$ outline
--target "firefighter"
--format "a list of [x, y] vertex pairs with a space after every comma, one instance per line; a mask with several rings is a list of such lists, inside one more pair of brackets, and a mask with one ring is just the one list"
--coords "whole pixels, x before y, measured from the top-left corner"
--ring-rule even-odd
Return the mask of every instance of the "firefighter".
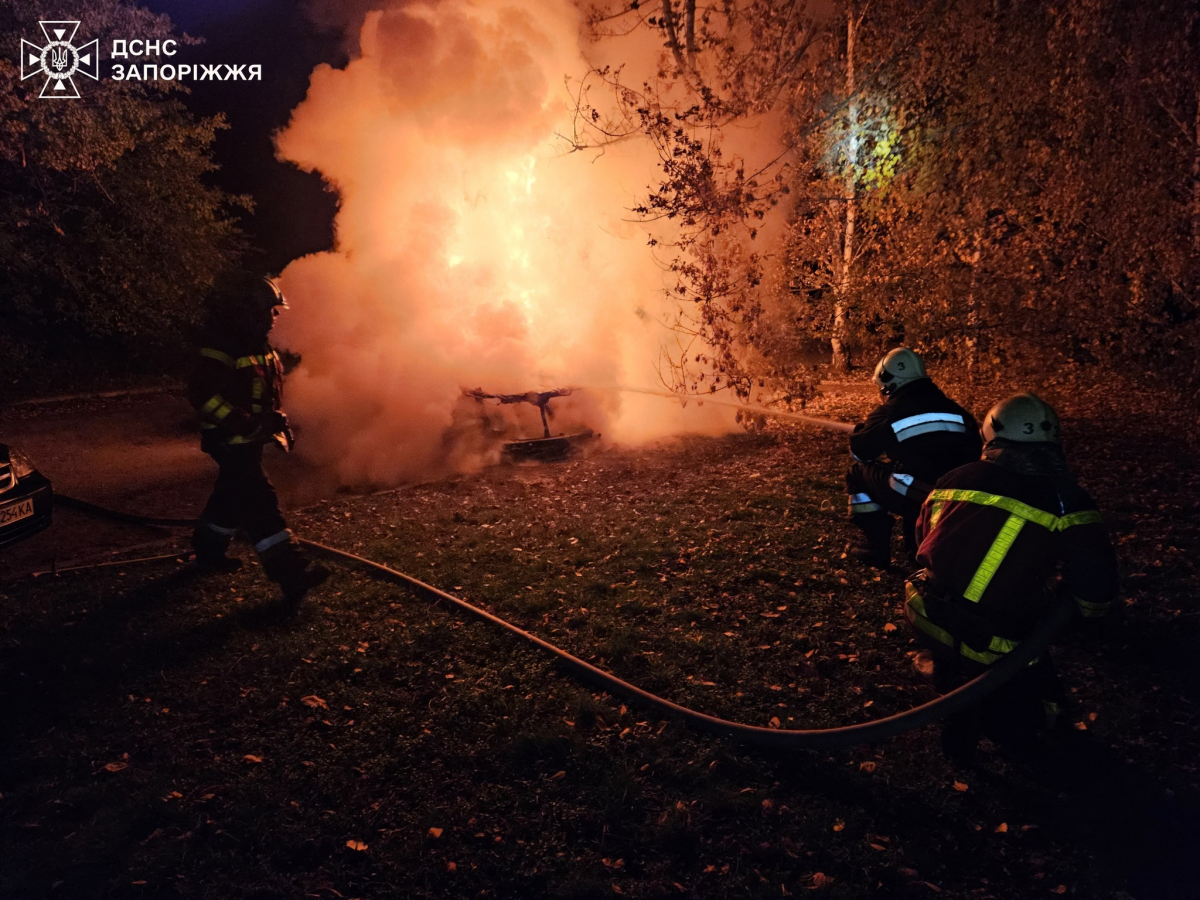
[[201, 418], [201, 448], [218, 463], [217, 483], [192, 536], [197, 568], [204, 572], [229, 572], [239, 567], [241, 561], [226, 555], [233, 537], [241, 530], [252, 542], [267, 576], [280, 586], [286, 603], [295, 604], [330, 575], [326, 568], [307, 562], [280, 512], [277, 495], [261, 465], [265, 446], [276, 445], [290, 451], [293, 436], [282, 410], [282, 371], [279, 359], [267, 340], [275, 318], [287, 304], [277, 284], [265, 277], [239, 276], [219, 295], [189, 388], [189, 399]]
[[[1058, 416], [1050, 406], [1031, 393], [1010, 397], [989, 410], [983, 428], [984, 458], [954, 470], [939, 480], [922, 507], [917, 527], [920, 570], [907, 582], [905, 614], [928, 649], [916, 655], [916, 666], [943, 694], [981, 673], [1028, 636], [1050, 608], [1053, 594], [1073, 599], [1080, 618], [1096, 622], [1109, 612], [1117, 586], [1116, 558], [1096, 505], [1070, 474], [1062, 448]], [[1031, 752], [1054, 724], [1065, 698], [1047, 654], [974, 708], [950, 717], [943, 730], [943, 747], [950, 760], [969, 763], [981, 735], [1020, 753]]]
[[979, 458], [981, 449], [978, 426], [970, 413], [946, 396], [927, 375], [922, 359], [909, 348], [897, 348], [887, 353], [875, 368], [874, 379], [885, 401], [855, 428], [850, 440], [851, 454], [855, 461], [847, 473], [846, 482], [851, 520], [861, 532], [861, 540], [851, 554], [870, 567], [887, 569], [891, 561], [891, 537], [894, 513], [901, 518], [907, 556], [912, 560], [916, 547], [913, 529], [923, 501], [936, 480], [953, 468]]

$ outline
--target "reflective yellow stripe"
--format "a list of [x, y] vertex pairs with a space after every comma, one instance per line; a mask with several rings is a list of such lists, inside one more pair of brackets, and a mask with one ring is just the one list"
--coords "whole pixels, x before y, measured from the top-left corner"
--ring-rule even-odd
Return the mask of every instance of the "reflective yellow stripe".
[[211, 413], [218, 408], [221, 404], [225, 402], [221, 395], [213, 395], [201, 408], [201, 413], [206, 415]]
[[985, 665], [991, 665], [1017, 646], [1019, 642], [996, 636], [991, 637], [989, 643], [989, 651], [977, 652], [961, 641], [957, 641], [951, 633], [941, 628], [928, 618], [922, 596], [911, 583], [906, 583], [906, 616], [913, 626], [951, 649], [957, 642], [959, 651], [965, 657]]
[[1037, 508], [1010, 498], [980, 491], [939, 489], [932, 491], [926, 501], [965, 502], [986, 506], [996, 507], [1046, 528], [1051, 531], [1061, 531], [1076, 525], [1097, 523], [1103, 521], [1098, 511], [1090, 510], [1068, 514], [1060, 518]]
[[929, 522], [929, 527], [931, 532], [936, 527], [939, 520], [945, 507], [945, 501], [938, 501], [933, 503], [932, 510]]
[[938, 489], [930, 493], [929, 499], [950, 502], [964, 502], [1000, 508], [1040, 525], [1052, 531], [1056, 530], [1058, 520], [1056, 516], [1011, 498], [979, 491]]
[[1098, 618], [1106, 616], [1111, 608], [1112, 602], [1103, 602], [1095, 603], [1074, 598], [1077, 606], [1083, 618]]
[[997, 636], [992, 636], [989, 642], [989, 649], [994, 652], [1000, 654], [1004, 654], [1010, 652], [1017, 647], [1019, 642]]
[[[948, 632], [936, 625], [930, 619], [914, 612], [910, 620], [915, 627], [946, 646], [953, 648], [956, 643], [955, 638]], [[1004, 653], [977, 652], [964, 643], [957, 641], [961, 655], [984, 665], [991, 665], [1002, 657]], [[992, 642], [1004, 640], [995, 637]], [[1003, 641], [1007, 644], [1011, 642]]]
[[227, 417], [233, 410], [233, 406], [228, 403], [223, 402], [216, 410], [211, 413], [212, 416], [215, 420], [220, 421]]
[[1012, 513], [1008, 518], [977, 569], [963, 596], [973, 602], [979, 602], [1024, 525], [1026, 520], [1018, 514]]
[[252, 384], [251, 392], [253, 399], [261, 399], [264, 392], [264, 384], [263, 379], [255, 378]]
[[1059, 530], [1078, 525], [1100, 523], [1104, 520], [1098, 511], [1092, 510], [1088, 510], [1069, 514], [1059, 518]]
[[235, 367], [235, 362], [234, 358], [220, 351], [210, 348], [203, 348], [199, 351], [202, 356], [216, 360], [230, 367]]
[[235, 365], [238, 369], [259, 365], [265, 366], [267, 363], [267, 359], [265, 355], [251, 355], [237, 359]]

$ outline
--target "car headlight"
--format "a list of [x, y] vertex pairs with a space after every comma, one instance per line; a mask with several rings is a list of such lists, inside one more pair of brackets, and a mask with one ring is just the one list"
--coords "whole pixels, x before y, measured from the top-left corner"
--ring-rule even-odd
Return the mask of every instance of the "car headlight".
[[30, 459], [24, 454], [19, 451], [10, 449], [9, 454], [10, 460], [14, 474], [19, 479], [27, 477], [35, 472], [36, 468]]

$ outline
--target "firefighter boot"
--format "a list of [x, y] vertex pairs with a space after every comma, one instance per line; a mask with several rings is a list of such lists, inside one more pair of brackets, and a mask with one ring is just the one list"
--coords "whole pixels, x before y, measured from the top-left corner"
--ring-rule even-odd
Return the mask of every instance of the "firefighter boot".
[[854, 558], [871, 568], [886, 569], [890, 564], [890, 553], [891, 533], [893, 524], [891, 515], [881, 510], [867, 513], [851, 514], [851, 522], [860, 529], [861, 535], [851, 553]]
[[309, 563], [294, 540], [289, 540], [271, 547], [260, 553], [260, 559], [266, 575], [280, 586], [284, 602], [292, 607], [298, 605], [310, 591], [322, 584], [330, 575], [330, 571], [321, 565]]
[[237, 529], [222, 528], [202, 520], [197, 525], [192, 536], [192, 543], [195, 554], [196, 570], [202, 574], [230, 573], [237, 570], [242, 564], [241, 560], [226, 555], [228, 548]]

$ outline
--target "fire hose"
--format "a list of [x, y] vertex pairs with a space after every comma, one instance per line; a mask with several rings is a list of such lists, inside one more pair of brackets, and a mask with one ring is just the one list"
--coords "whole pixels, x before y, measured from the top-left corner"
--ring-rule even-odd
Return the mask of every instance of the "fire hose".
[[[649, 692], [591, 664], [481, 608], [383, 564], [309, 540], [299, 539], [300, 544], [324, 557], [364, 568], [391, 582], [404, 585], [429, 600], [448, 603], [456, 609], [505, 630], [556, 659], [565, 670], [577, 678], [632, 703], [680, 721], [698, 731], [729, 738], [747, 745], [774, 750], [833, 750], [874, 743], [935, 722], [975, 704], [1013, 678], [1046, 651], [1075, 614], [1071, 601], [1060, 602], [1024, 641], [979, 676], [956, 689], [922, 705], [888, 717], [854, 725], [822, 729], [775, 729], [735, 722], [696, 711]], [[192, 527], [196, 520], [146, 517], [110, 510], [95, 504], [59, 495], [55, 502], [84, 513], [128, 524]], [[126, 560], [124, 564], [175, 557], [171, 555], [138, 560]]]

